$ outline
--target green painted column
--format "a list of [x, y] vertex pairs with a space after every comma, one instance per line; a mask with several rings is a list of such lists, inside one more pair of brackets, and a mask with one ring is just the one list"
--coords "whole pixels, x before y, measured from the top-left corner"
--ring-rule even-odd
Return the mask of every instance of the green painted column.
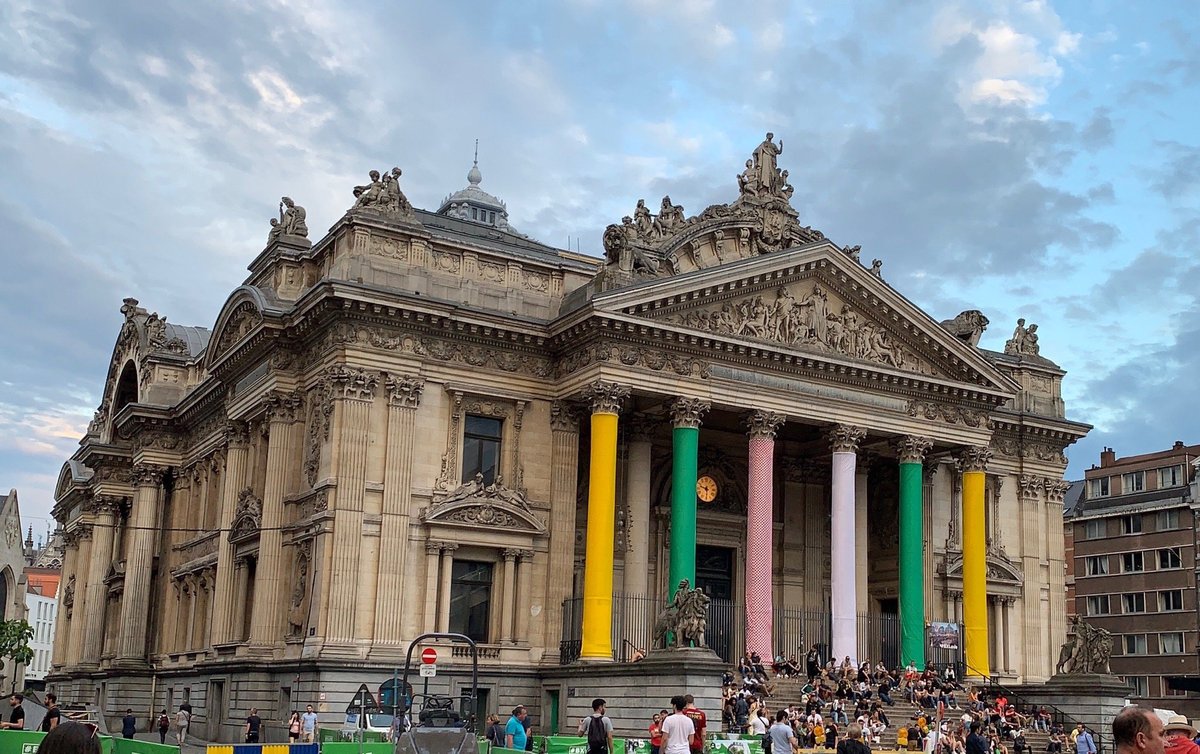
[[669, 596], [673, 598], [681, 581], [686, 578], [691, 586], [695, 586], [697, 499], [699, 429], [703, 415], [709, 410], [709, 404], [705, 401], [693, 398], [677, 398], [672, 405], [673, 431], [672, 494], [669, 568]]
[[899, 603], [901, 634], [901, 664], [905, 666], [911, 661], [919, 671], [925, 669], [924, 547], [923, 522], [923, 458], [933, 444], [928, 438], [908, 436], [897, 442], [899, 461]]

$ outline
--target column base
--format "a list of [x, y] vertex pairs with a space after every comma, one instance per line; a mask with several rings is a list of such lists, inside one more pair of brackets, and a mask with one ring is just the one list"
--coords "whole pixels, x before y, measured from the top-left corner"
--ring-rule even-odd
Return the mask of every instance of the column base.
[[611, 664], [615, 662], [611, 656], [597, 657], [589, 657], [581, 656], [572, 664], [591, 665], [596, 665]]
[[121, 657], [112, 659], [108, 664], [109, 668], [136, 670], [142, 669], [149, 670], [150, 666], [148, 662], [145, 658], [136, 657]]

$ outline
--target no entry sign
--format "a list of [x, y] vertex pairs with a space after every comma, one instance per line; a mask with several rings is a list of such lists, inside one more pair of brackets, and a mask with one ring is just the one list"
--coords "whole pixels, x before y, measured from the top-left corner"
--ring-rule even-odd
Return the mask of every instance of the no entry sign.
[[435, 649], [431, 647], [429, 647], [422, 650], [421, 659], [422, 663], [427, 664], [434, 664], [437, 660], [437, 653]]

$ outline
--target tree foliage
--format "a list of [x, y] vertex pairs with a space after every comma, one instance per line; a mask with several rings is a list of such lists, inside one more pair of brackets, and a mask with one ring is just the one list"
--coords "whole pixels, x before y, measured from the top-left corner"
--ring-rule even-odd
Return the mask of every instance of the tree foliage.
[[34, 634], [34, 629], [25, 619], [0, 621], [0, 658], [12, 658], [17, 664], [26, 665], [33, 660], [34, 653], [29, 644]]

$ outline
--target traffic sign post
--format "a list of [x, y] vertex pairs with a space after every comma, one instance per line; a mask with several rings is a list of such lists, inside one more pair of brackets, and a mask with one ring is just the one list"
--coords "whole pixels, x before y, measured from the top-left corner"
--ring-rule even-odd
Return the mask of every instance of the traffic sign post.
[[421, 660], [423, 664], [434, 665], [437, 660], [437, 652], [435, 648], [431, 647], [426, 647], [421, 654]]
[[437, 668], [436, 664], [422, 664], [419, 670], [419, 676], [425, 678], [436, 677]]

